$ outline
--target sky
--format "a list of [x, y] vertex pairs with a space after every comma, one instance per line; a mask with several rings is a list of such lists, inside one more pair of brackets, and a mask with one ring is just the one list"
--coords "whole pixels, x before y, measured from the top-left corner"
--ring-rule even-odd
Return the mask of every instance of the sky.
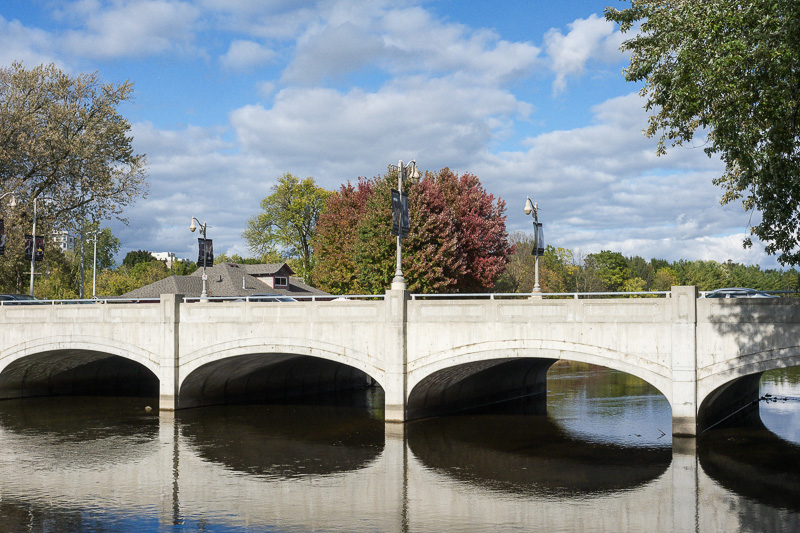
[[216, 253], [251, 255], [241, 234], [280, 176], [313, 177], [319, 186], [335, 191], [345, 182], [386, 174], [389, 165], [414, 160], [422, 171], [448, 168], [477, 175], [486, 191], [505, 202], [508, 232], [531, 232], [533, 219], [523, 212], [526, 197], [537, 203], [546, 243], [584, 255], [606, 249], [644, 258], [731, 261], [773, 269], [779, 266], [756, 239], [749, 250], [741, 245], [759, 214], [743, 211], [740, 204], [720, 205], [721, 190], [711, 182], [724, 170], [719, 158], [708, 158], [700, 141], [656, 157], [656, 139], [643, 136], [647, 118], [639, 85], [623, 80], [628, 57], [618, 49], [625, 38], [603, 15], [606, 6], [627, 7], [619, 0], [572, 0], [565, 2], [530, 0], [76, 0], [6, 0], [0, 4], [0, 68], [21, 60], [27, 68], [51, 62], [72, 75], [96, 71], [105, 83], [134, 82], [134, 95], [118, 109], [131, 122], [134, 151], [147, 155], [149, 194], [122, 213], [129, 222], [103, 221], [121, 241], [120, 259], [131, 249], [173, 253], [196, 261], [198, 236], [188, 230], [193, 216], [206, 225]]

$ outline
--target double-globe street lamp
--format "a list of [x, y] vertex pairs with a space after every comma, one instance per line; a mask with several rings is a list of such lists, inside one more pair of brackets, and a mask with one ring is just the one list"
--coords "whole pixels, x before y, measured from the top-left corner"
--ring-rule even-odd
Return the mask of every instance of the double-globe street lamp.
[[531, 298], [542, 298], [541, 289], [539, 283], [539, 276], [538, 259], [544, 252], [544, 241], [543, 237], [542, 224], [538, 222], [538, 203], [532, 203], [530, 198], [527, 197], [524, 209], [525, 215], [532, 215], [533, 219], [534, 240], [533, 245], [532, 255], [534, 255], [535, 269], [535, 280]]
[[191, 224], [189, 228], [192, 233], [197, 229], [195, 222], [200, 225], [201, 233], [202, 233], [203, 247], [201, 251], [202, 261], [202, 286], [201, 299], [207, 299], [208, 297], [206, 282], [207, 281], [206, 266], [207, 249], [206, 251], [207, 241], [206, 233], [207, 229], [207, 223], [201, 223], [196, 217], [192, 217]]
[[[402, 238], [406, 236], [404, 233], [404, 226], [407, 227], [408, 221], [408, 205], [403, 199], [403, 190], [402, 186], [405, 179], [409, 179], [413, 181], [419, 181], [420, 175], [415, 160], [404, 166], [401, 159], [396, 168], [398, 172], [398, 186], [397, 203], [400, 205], [395, 205], [393, 200], [393, 218], [398, 219], [393, 222], [393, 226], [397, 225], [397, 231], [396, 252], [397, 258], [396, 271], [391, 286], [391, 290], [406, 290], [406, 283], [402, 271]], [[395, 168], [393, 164], [391, 168]]]

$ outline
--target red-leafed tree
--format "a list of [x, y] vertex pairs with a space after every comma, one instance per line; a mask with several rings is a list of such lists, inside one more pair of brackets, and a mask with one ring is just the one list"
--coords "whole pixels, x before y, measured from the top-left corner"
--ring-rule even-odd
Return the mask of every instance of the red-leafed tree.
[[[403, 241], [403, 271], [409, 290], [416, 292], [481, 292], [490, 289], [503, 271], [513, 250], [508, 241], [505, 226], [505, 203], [484, 190], [476, 176], [467, 173], [459, 177], [446, 167], [437, 173], [428, 172], [420, 182], [405, 184], [404, 189], [409, 193], [410, 229], [409, 237]], [[386, 176], [359, 180], [358, 188], [347, 184], [331, 197], [318, 222], [315, 249], [317, 253], [314, 277], [319, 287], [333, 293], [383, 293], [390, 285], [396, 268], [395, 239], [391, 234], [391, 188], [396, 186], [396, 172], [390, 171]]]
[[316, 285], [331, 293], [342, 294], [352, 291], [356, 280], [356, 267], [354, 251], [358, 235], [358, 224], [363, 215], [367, 201], [372, 193], [373, 183], [365, 179], [360, 179], [356, 188], [348, 182], [329, 197], [317, 223], [313, 246], [316, 260], [312, 276]]

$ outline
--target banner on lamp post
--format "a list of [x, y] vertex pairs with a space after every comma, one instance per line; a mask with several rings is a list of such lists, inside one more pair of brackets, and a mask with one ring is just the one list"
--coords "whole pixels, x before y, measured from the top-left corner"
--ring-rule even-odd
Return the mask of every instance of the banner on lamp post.
[[530, 255], [540, 257], [544, 255], [545, 247], [543, 233], [542, 223], [534, 222], [534, 244]]
[[36, 236], [35, 238], [31, 235], [25, 235], [25, 260], [31, 260], [32, 254], [35, 261], [42, 261], [44, 254], [44, 236]]
[[6, 237], [4, 227], [4, 220], [0, 218], [0, 255], [4, 255], [6, 241]]
[[198, 254], [198, 267], [209, 267], [213, 266], [214, 257], [213, 252], [213, 244], [211, 239], [198, 238], [199, 253]]
[[408, 237], [410, 228], [408, 202], [408, 195], [393, 189], [391, 190], [392, 202], [392, 235], [399, 236], [402, 238]]

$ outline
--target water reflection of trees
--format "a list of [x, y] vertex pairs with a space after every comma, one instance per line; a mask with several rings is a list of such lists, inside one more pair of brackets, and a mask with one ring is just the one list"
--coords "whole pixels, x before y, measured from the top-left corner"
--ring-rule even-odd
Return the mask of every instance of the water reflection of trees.
[[363, 409], [313, 405], [254, 405], [250, 406], [218, 406], [179, 412], [177, 418], [181, 434], [200, 457], [207, 461], [222, 465], [233, 470], [254, 475], [283, 478], [334, 474], [364, 468], [378, 457], [384, 448], [384, 422], [368, 416]]
[[462, 415], [417, 421], [408, 425], [408, 444], [413, 454], [428, 467], [460, 481], [491, 489], [523, 494], [569, 496], [599, 495], [628, 489], [648, 483], [663, 474], [670, 465], [672, 455], [670, 447], [632, 447], [581, 441], [570, 437], [546, 417], [509, 415], [473, 416]]

